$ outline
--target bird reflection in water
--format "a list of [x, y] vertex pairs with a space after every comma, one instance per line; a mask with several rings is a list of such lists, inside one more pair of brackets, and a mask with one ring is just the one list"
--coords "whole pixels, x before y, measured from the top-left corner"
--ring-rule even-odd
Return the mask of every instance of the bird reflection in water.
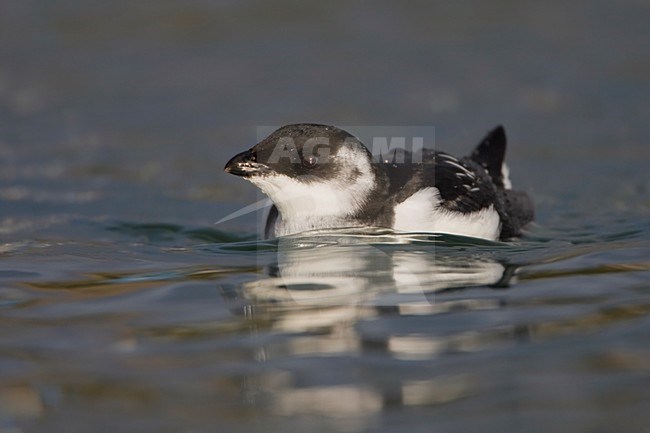
[[[334, 234], [282, 238], [278, 240], [277, 262], [266, 268], [265, 276], [240, 286], [236, 297], [245, 299], [245, 318], [251, 321], [253, 333], [286, 336], [280, 344], [260, 345], [255, 359], [275, 365], [269, 372], [246, 378], [247, 400], [257, 403], [259, 395], [266, 396], [271, 412], [277, 415], [307, 415], [324, 416], [346, 430], [354, 431], [368, 427], [384, 408], [396, 404], [402, 406], [442, 404], [472, 394], [475, 382], [470, 374], [419, 375], [388, 379], [380, 377], [360, 382], [357, 377], [348, 377], [344, 368], [321, 377], [302, 377], [291, 367], [276, 367], [288, 360], [303, 359], [311, 365], [325, 359], [356, 359], [369, 355], [400, 362], [427, 361], [450, 352], [479, 350], [504, 338], [489, 333], [485, 335], [468, 326], [456, 326], [458, 331], [436, 333], [436, 329], [409, 325], [394, 319], [417, 317], [427, 320], [452, 312], [499, 309], [502, 305], [499, 296], [458, 296], [458, 289], [481, 287], [507, 287], [514, 277], [516, 267], [490, 259], [487, 248], [464, 248], [462, 242], [468, 242], [467, 238], [416, 234], [400, 235], [378, 232], [363, 235], [339, 231]], [[322, 370], [318, 369], [313, 376], [322, 376]]]

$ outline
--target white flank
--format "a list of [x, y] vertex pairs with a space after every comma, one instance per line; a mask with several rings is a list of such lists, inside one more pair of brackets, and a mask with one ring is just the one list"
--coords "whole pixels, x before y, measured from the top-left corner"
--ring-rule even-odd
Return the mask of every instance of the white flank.
[[[363, 204], [365, 199], [374, 186], [375, 178], [368, 160], [365, 154], [359, 155], [353, 149], [343, 148], [337, 153], [334, 163], [343, 168], [338, 179], [330, 179], [326, 180], [316, 177], [300, 179], [296, 179], [280, 174], [249, 178], [249, 180], [264, 192], [276, 205], [282, 217], [282, 222], [276, 227], [275, 236], [281, 236], [311, 230], [326, 228], [342, 227], [346, 225], [346, 218], [356, 212]], [[353, 171], [356, 167], [361, 173], [353, 182]]]
[[440, 207], [441, 200], [437, 188], [429, 187], [419, 191], [395, 207], [395, 219], [393, 228], [398, 231], [415, 232], [435, 232], [461, 235], [487, 239], [496, 240], [500, 233], [500, 219], [493, 206], [474, 212], [465, 214], [460, 212], [445, 210]]

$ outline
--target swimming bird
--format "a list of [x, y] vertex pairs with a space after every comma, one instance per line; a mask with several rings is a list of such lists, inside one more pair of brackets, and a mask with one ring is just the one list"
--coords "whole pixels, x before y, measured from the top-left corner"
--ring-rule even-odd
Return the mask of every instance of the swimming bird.
[[265, 237], [281, 236], [313, 230], [358, 227], [379, 227], [401, 232], [420, 232], [447, 233], [494, 240], [518, 236], [525, 225], [534, 219], [533, 202], [525, 192], [512, 190], [505, 162], [506, 138], [504, 127], [499, 126], [491, 130], [468, 157], [458, 158], [446, 153], [427, 149], [417, 153], [398, 148], [389, 159], [380, 154], [376, 159], [358, 138], [338, 127], [316, 124], [295, 124], [282, 127], [254, 146], [230, 159], [224, 169], [228, 173], [242, 177], [256, 186], [274, 202], [266, 220]]

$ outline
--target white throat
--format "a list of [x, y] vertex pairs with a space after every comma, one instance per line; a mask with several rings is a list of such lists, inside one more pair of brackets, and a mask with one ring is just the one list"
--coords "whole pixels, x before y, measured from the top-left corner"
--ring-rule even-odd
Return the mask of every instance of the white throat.
[[[370, 162], [356, 154], [353, 150], [341, 149], [336, 156], [335, 163], [340, 165], [341, 169], [337, 178], [321, 179], [317, 177], [297, 179], [281, 174], [276, 174], [248, 179], [264, 192], [276, 205], [281, 216], [281, 222], [276, 228], [275, 235], [279, 236], [319, 229], [344, 227], [349, 225], [349, 218], [363, 206], [370, 191], [374, 188], [375, 178]], [[355, 177], [354, 169], [358, 170]]]

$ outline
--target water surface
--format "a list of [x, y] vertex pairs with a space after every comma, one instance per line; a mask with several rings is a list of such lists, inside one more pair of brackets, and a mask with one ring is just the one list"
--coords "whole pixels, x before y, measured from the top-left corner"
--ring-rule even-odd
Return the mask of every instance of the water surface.
[[107, 431], [127, 431], [136, 426], [142, 431], [200, 431], [216, 424], [225, 431], [312, 430], [358, 431], [380, 427], [388, 431], [407, 425], [420, 430], [435, 421], [439, 430], [511, 429], [534, 424], [543, 432], [563, 417], [585, 427], [618, 422], [641, 429], [649, 396], [646, 385], [649, 362], [647, 339], [650, 311], [648, 276], [649, 226], [638, 221], [633, 231], [621, 226], [601, 236], [579, 233], [561, 240], [539, 227], [515, 243], [476, 242], [468, 238], [417, 234], [394, 237], [380, 234], [359, 236], [345, 232], [257, 242], [215, 230], [168, 225], [115, 222], [95, 225], [96, 235], [111, 238], [112, 242], [36, 243], [5, 245], [3, 253], [2, 332], [3, 419], [6, 425], [21, 425], [32, 431], [75, 430], [100, 425]]

